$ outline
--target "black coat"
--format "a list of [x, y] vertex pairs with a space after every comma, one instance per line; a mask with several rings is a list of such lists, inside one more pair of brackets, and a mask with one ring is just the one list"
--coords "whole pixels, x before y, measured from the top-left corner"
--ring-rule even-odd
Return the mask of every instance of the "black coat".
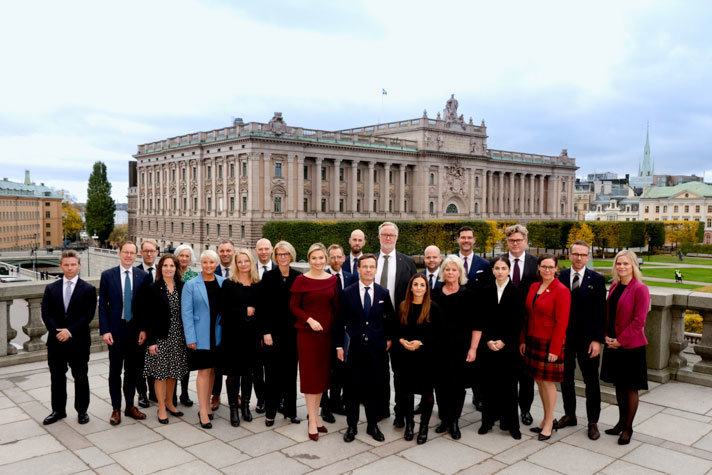
[[259, 335], [271, 334], [275, 345], [279, 345], [281, 339], [288, 336], [296, 339], [296, 330], [294, 326], [296, 319], [290, 311], [290, 289], [300, 272], [290, 268], [288, 276], [284, 279], [278, 267], [264, 273], [260, 284], [263, 297], [260, 302]]
[[64, 309], [63, 290], [63, 278], [46, 286], [41, 305], [42, 319], [48, 331], [47, 346], [63, 344], [56, 339], [56, 329], [65, 327], [73, 335], [66, 343], [85, 345], [88, 352], [90, 343], [90, 335], [89, 324], [94, 317], [97, 306], [97, 295], [96, 288], [82, 279], [78, 279], [68, 306], [67, 310]]
[[437, 378], [444, 381], [457, 380], [462, 382], [469, 381], [470, 377], [469, 372], [472, 366], [465, 361], [471, 344], [472, 332], [479, 329], [479, 319], [482, 314], [474, 292], [464, 286], [460, 286], [459, 291], [453, 294], [445, 295], [442, 288], [434, 290], [431, 295], [433, 300], [439, 305], [441, 318], [433, 319], [437, 370]]
[[[421, 306], [413, 306], [407, 319], [407, 323], [403, 323], [399, 315], [394, 335], [391, 350], [396, 392], [423, 394], [429, 394], [433, 391], [434, 351], [435, 340], [432, 321], [437, 321], [441, 318], [439, 306], [435, 302], [431, 302], [430, 313], [430, 321], [424, 321], [420, 324], [416, 324], [421, 312]], [[408, 350], [399, 342], [400, 338], [409, 341], [418, 340], [422, 342], [422, 346], [416, 350], [412, 351]]]
[[[480, 290], [480, 295], [485, 309], [480, 320], [482, 334], [478, 348], [478, 354], [497, 353], [519, 353], [519, 338], [524, 321], [526, 311], [524, 295], [510, 281], [505, 287], [500, 301], [498, 302], [496, 282]], [[505, 345], [501, 350], [494, 352], [488, 348], [487, 343], [491, 340], [501, 340]]]
[[[263, 308], [260, 304], [263, 300], [262, 295], [262, 282], [254, 283], [248, 287], [226, 278], [221, 289], [221, 299], [220, 308], [222, 332], [221, 346], [222, 362], [226, 374], [232, 374], [251, 368], [254, 363], [261, 340], [258, 323]], [[251, 318], [247, 314], [247, 309], [250, 305], [255, 308], [255, 313]]]
[[[523, 296], [526, 298], [530, 287], [533, 283], [539, 281], [536, 274], [538, 269], [538, 258], [530, 253], [525, 252], [524, 271], [521, 277], [520, 282], [519, 289]], [[490, 278], [487, 285], [494, 285], [495, 280], [493, 274], [490, 272]], [[500, 256], [509, 259], [509, 254], [505, 253]], [[491, 261], [490, 265], [493, 269], [493, 261]], [[512, 271], [513, 273], [513, 266]], [[511, 273], [510, 278], [511, 280]]]
[[[146, 346], [154, 345], [158, 339], [163, 339], [167, 338], [170, 326], [171, 318], [170, 306], [165, 281], [161, 280], [144, 287], [140, 296], [140, 304], [137, 310], [138, 325], [139, 329], [146, 332]], [[179, 302], [181, 297], [184, 283], [179, 280], [174, 283], [178, 292]], [[182, 326], [182, 319], [178, 318], [181, 320], [181, 334], [183, 333]]]
[[[604, 330], [606, 319], [606, 295], [605, 278], [600, 274], [586, 267], [579, 290], [571, 293], [571, 309], [568, 323], [566, 340], [567, 346], [574, 344], [587, 348], [592, 341], [604, 342]], [[571, 268], [562, 271], [559, 276], [559, 280], [570, 290], [571, 280]]]
[[[398, 308], [400, 304], [405, 298], [410, 278], [418, 271], [412, 258], [395, 250], [396, 257], [395, 295], [393, 297], [394, 310]], [[376, 256], [377, 262], [380, 256], [380, 251]]]

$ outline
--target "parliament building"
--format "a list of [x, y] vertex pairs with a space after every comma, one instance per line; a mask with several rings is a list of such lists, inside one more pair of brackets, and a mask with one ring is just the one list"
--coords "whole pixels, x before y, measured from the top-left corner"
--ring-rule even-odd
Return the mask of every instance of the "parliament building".
[[197, 132], [140, 145], [129, 166], [129, 236], [137, 242], [150, 238], [158, 241], [161, 247], [174, 247], [185, 242], [197, 250], [214, 247], [220, 238], [231, 238], [234, 242], [252, 246], [261, 235], [262, 225], [271, 220], [353, 220], [510, 219], [522, 222], [547, 219], [574, 219], [575, 159], [568, 156], [566, 148], [557, 156], [490, 149], [484, 120], [478, 125], [458, 114], [458, 101], [451, 95], [442, 113], [431, 119], [425, 110], [420, 118], [334, 131], [317, 130], [289, 125], [278, 111], [268, 123], [234, 121], [232, 126], [206, 132]]

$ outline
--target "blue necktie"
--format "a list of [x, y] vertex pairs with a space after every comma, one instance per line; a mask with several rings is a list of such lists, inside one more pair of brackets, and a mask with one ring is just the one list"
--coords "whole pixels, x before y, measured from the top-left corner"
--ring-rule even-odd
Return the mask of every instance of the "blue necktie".
[[364, 312], [367, 317], [369, 313], [371, 308], [371, 298], [369, 294], [369, 287], [365, 287], [364, 302]]
[[65, 291], [64, 300], [64, 304], [65, 312], [66, 312], [71, 299], [72, 291], [71, 292], [73, 282], [71, 281], [67, 281], [67, 286]]
[[432, 290], [434, 287], [433, 278], [433, 274], [430, 274], [429, 279], [429, 283]]
[[132, 306], [132, 295], [131, 282], [129, 274], [129, 270], [126, 271], [124, 290], [124, 318], [127, 323], [132, 319], [131, 304]]

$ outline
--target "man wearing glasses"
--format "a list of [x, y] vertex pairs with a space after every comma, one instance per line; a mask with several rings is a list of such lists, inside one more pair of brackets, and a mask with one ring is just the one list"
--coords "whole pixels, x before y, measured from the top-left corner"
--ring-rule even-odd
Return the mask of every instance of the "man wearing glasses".
[[606, 319], [606, 295], [605, 280], [602, 275], [586, 267], [589, 257], [590, 245], [584, 241], [575, 241], [570, 249], [571, 268], [562, 271], [558, 278], [571, 292], [571, 307], [566, 336], [566, 351], [564, 357], [564, 379], [561, 385], [565, 415], [559, 419], [559, 427], [577, 426], [574, 378], [577, 359], [582, 373], [585, 385], [588, 426], [588, 437], [592, 440], [597, 440], [600, 436], [597, 424], [601, 409], [600, 387], [598, 370], [602, 343], [604, 342], [604, 330]]
[[[528, 245], [528, 230], [524, 225], [516, 224], [505, 229], [506, 242], [509, 250], [505, 257], [509, 258], [511, 271], [510, 276], [512, 284], [519, 289], [523, 296], [527, 296], [531, 284], [537, 280], [536, 274], [538, 266], [538, 261], [536, 257], [525, 252]], [[521, 358], [518, 376], [519, 386], [519, 393], [518, 397], [521, 414], [521, 420], [524, 425], [531, 425], [533, 421], [530, 411], [534, 396], [534, 380], [525, 374], [523, 358]]]
[[[149, 400], [157, 402], [154, 385], [154, 379], [151, 377], [145, 377], [143, 373], [145, 362], [145, 347], [140, 346], [137, 361], [136, 390], [138, 394], [138, 405], [143, 408], [148, 408], [150, 405]], [[156, 271], [156, 261], [158, 254], [158, 245], [156, 241], [149, 239], [142, 242], [140, 252], [142, 263], [136, 267], [148, 273], [147, 282], [147, 286], [155, 281]]]

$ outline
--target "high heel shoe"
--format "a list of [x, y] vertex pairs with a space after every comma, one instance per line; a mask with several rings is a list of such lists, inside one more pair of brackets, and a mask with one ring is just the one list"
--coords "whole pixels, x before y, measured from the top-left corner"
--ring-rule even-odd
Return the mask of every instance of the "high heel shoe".
[[619, 435], [623, 432], [624, 428], [623, 424], [619, 422], [613, 427], [609, 429], [606, 429], [604, 432], [609, 435]]
[[270, 427], [274, 425], [275, 421], [274, 419], [269, 419], [265, 418], [265, 425], [268, 427]]
[[550, 439], [554, 431], [558, 431], [558, 421], [554, 419], [552, 426], [552, 430], [550, 434], [549, 435], [545, 435], [540, 431], [537, 438], [540, 441], [545, 441]]
[[163, 424], [167, 424], [169, 423], [169, 419], [167, 418], [163, 419], [159, 416], [157, 417], [159, 422], [159, 423]]
[[168, 413], [175, 417], [180, 417], [184, 416], [184, 413], [180, 411], [173, 411], [169, 409], [166, 409]]
[[[632, 438], [633, 433], [633, 429], [631, 428], [626, 428], [624, 429], [623, 429], [619, 437], [618, 441], [618, 445], [628, 445], [630, 442]], [[624, 436], [627, 434], [627, 437]]]
[[199, 422], [200, 426], [204, 429], [211, 429], [212, 427], [212, 422], [204, 423], [202, 421], [199, 414]]
[[318, 432], [321, 433], [327, 433], [328, 431], [328, 429], [324, 426], [318, 426], [317, 429]]
[[541, 433], [542, 429], [543, 428], [537, 427], [533, 427], [529, 429], [531, 431], [529, 432], [537, 433], [537, 434]]
[[317, 432], [316, 434], [308, 433], [309, 438], [313, 441], [315, 441], [315, 442], [319, 440], [319, 433]]

